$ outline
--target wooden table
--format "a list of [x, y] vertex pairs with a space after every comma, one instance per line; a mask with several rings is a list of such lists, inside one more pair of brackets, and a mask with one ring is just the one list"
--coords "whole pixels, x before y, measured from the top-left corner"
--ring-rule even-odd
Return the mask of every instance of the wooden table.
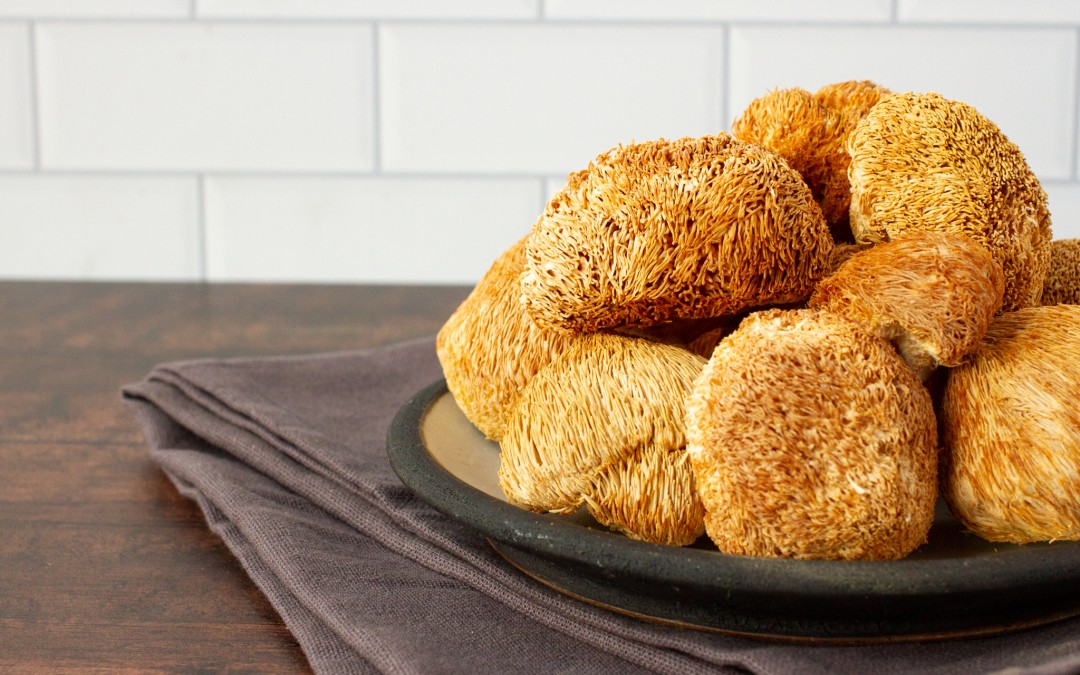
[[464, 287], [139, 284], [0, 282], [0, 671], [63, 671], [102, 669], [246, 669], [260, 672], [307, 671], [303, 655], [275, 612], [221, 542], [207, 528], [197, 507], [178, 493], [149, 458], [143, 439], [119, 397], [120, 386], [142, 378], [158, 362], [192, 358], [305, 353], [363, 348], [434, 333], [467, 294]]

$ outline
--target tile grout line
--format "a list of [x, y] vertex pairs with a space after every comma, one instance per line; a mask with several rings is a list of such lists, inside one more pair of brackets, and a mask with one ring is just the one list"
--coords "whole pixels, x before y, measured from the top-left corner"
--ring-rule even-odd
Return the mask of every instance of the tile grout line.
[[315, 16], [284, 19], [263, 15], [233, 16], [196, 15], [187, 14], [172, 16], [107, 16], [63, 15], [40, 17], [32, 15], [0, 17], [0, 25], [25, 22], [91, 25], [126, 24], [179, 24], [192, 22], [223, 24], [245, 24], [280, 27], [306, 25], [344, 26], [375, 23], [379, 24], [441, 26], [489, 26], [518, 27], [541, 24], [547, 27], [582, 27], [647, 28], [651, 27], [694, 28], [713, 26], [734, 26], [760, 28], [852, 29], [895, 28], [918, 28], [974, 30], [1066, 30], [1080, 27], [1080, 20], [1023, 22], [956, 20], [945, 19], [900, 21], [898, 5], [891, 5], [889, 17], [863, 19], [846, 19], [839, 16], [812, 20], [756, 18], [738, 18], [709, 16], [671, 19], [609, 18], [599, 19], [577, 18], [550, 18], [546, 12], [540, 21], [535, 17], [439, 17], [405, 18], [389, 16]]
[[196, 175], [197, 218], [196, 227], [197, 251], [198, 251], [196, 275], [199, 281], [208, 283], [208, 263], [207, 259], [208, 253], [207, 230], [207, 209], [205, 195], [205, 174], [201, 172]]
[[[566, 176], [564, 172], [523, 169], [519, 170], [476, 172], [460, 170], [440, 171], [436, 170], [416, 171], [400, 170], [386, 171], [376, 174], [369, 170], [358, 170], [270, 169], [262, 170], [240, 169], [218, 169], [202, 167], [189, 169], [159, 169], [134, 167], [129, 168], [58, 168], [48, 171], [52, 176], [91, 177], [95, 176], [120, 178], [138, 176], [189, 177], [196, 172], [212, 177], [263, 179], [288, 179], [292, 178], [370, 180], [381, 179], [426, 181], [437, 180], [519, 181], [532, 179], [539, 175], [548, 178], [558, 178]], [[20, 168], [0, 168], [0, 177], [24, 175], [30, 171]]]
[[381, 52], [380, 37], [381, 27], [379, 22], [372, 22], [371, 26], [372, 60], [371, 76], [372, 102], [372, 172], [376, 177], [382, 174], [382, 146], [381, 142], [382, 130], [381, 106], [382, 102], [382, 84], [380, 50]]
[[509, 16], [505, 15], [417, 16], [335, 14], [313, 14], [304, 16], [282, 17], [269, 14], [205, 15], [199, 12], [199, 0], [188, 0], [188, 10], [182, 14], [134, 14], [108, 15], [78, 14], [36, 15], [32, 13], [0, 16], [0, 24], [22, 23], [109, 24], [175, 24], [196, 21], [203, 23], [272, 25], [280, 26], [321, 24], [326, 25], [384, 24], [407, 25], [477, 25], [513, 27], [539, 23], [550, 26], [613, 27], [655, 26], [688, 27], [715, 25], [763, 27], [852, 28], [899, 27], [956, 28], [1059, 29], [1080, 27], [1080, 19], [1063, 19], [1047, 18], [1032, 22], [1000, 21], [974, 21], [969, 17], [902, 20], [900, 14], [900, 0], [890, 0], [888, 14], [877, 17], [847, 18], [839, 15], [822, 18], [778, 18], [766, 16], [739, 17], [707, 14], [674, 18], [659, 16], [633, 17], [551, 17], [545, 0], [540, 0], [534, 15]]
[[252, 24], [265, 26], [389, 24], [398, 25], [451, 26], [481, 25], [486, 26], [519, 27], [540, 23], [553, 27], [665, 27], [686, 28], [725, 25], [757, 27], [848, 28], [852, 29], [896, 26], [910, 26], [934, 28], [1039, 29], [1064, 29], [1080, 26], [1080, 20], [1028, 22], [955, 20], [943, 19], [907, 22], [899, 21], [898, 9], [895, 22], [892, 14], [880, 18], [852, 19], [837, 16], [820, 19], [779, 19], [763, 17], [742, 18], [705, 15], [698, 17], [660, 18], [551, 18], [545, 10], [542, 16], [506, 17], [502, 16], [452, 17], [427, 17], [409, 18], [390, 16], [309, 16], [290, 18], [279, 18], [267, 15], [224, 16], [192, 14], [190, 9], [186, 14], [161, 16], [141, 15], [106, 16], [76, 15], [37, 16], [33, 15], [0, 16], [0, 24], [25, 22], [79, 24], [84, 25], [107, 24], [182, 24], [194, 19], [201, 22], [224, 24]]
[[41, 152], [42, 139], [40, 113], [40, 94], [37, 49], [37, 22], [31, 22], [27, 24], [28, 30], [28, 62], [30, 85], [30, 107], [31, 125], [32, 155], [34, 171], [39, 173], [42, 169]]

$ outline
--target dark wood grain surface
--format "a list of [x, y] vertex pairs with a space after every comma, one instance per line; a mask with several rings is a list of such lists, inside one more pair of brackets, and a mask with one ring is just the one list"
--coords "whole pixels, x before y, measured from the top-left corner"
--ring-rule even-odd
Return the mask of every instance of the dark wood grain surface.
[[142, 437], [118, 396], [122, 385], [142, 378], [158, 362], [190, 358], [309, 353], [364, 348], [434, 333], [467, 294], [465, 287], [140, 284], [0, 282], [0, 672], [55, 672], [97, 670], [235, 670], [291, 672], [308, 670], [301, 651], [274, 611], [221, 542], [209, 532], [196, 505], [180, 496], [148, 457]]

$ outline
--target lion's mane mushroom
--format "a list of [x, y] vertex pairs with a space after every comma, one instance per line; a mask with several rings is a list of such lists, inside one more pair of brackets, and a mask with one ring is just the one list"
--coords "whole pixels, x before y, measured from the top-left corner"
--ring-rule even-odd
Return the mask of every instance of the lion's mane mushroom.
[[601, 155], [584, 171], [569, 175], [566, 187], [554, 196], [529, 237], [527, 271], [522, 280], [522, 297], [533, 319], [545, 326], [583, 332], [622, 325], [649, 326], [677, 319], [699, 319], [735, 313], [745, 308], [806, 299], [824, 273], [833, 244], [824, 220], [803, 180], [779, 157], [769, 151], [723, 134], [619, 147]]
[[893, 93], [888, 89], [868, 80], [852, 80], [825, 85], [813, 94], [814, 99], [844, 116], [846, 120], [847, 133], [850, 133], [861, 119], [883, 98]]
[[1070, 239], [1052, 240], [1051, 245], [1051, 253], [1049, 267], [1044, 282], [1042, 297], [1039, 303], [1043, 305], [1066, 304], [1080, 304], [1080, 239]]
[[937, 490], [936, 424], [929, 394], [891, 345], [854, 322], [821, 310], [765, 310], [749, 316], [717, 348], [697, 381], [687, 404], [687, 450], [706, 513], [706, 530], [721, 552], [756, 556], [831, 559], [899, 559], [924, 542], [932, 522]]
[[[809, 91], [799, 88], [774, 90], [752, 101], [732, 125], [732, 134], [739, 139], [760, 145], [783, 157], [804, 179], [821, 207], [826, 220], [832, 223], [846, 216], [849, 198], [846, 177], [845, 152], [841, 143], [843, 135], [843, 117], [815, 99]], [[834, 174], [844, 178], [842, 184], [829, 179]]]
[[987, 246], [1004, 271], [1005, 289], [1001, 312], [1038, 304], [1050, 256], [1051, 229], [1046, 194], [1016, 145], [1008, 140], [998, 127], [971, 106], [933, 94], [907, 93], [885, 97], [869, 111], [850, 136], [848, 147], [852, 158], [849, 173], [852, 190], [850, 225], [858, 241], [881, 242], [909, 230], [941, 231], [965, 234]]
[[802, 88], [776, 89], [752, 101], [732, 125], [733, 136], [760, 145], [782, 156], [806, 181], [830, 226], [836, 241], [849, 241], [852, 237], [848, 223], [850, 200], [850, 186], [848, 176], [849, 157], [846, 147], [847, 138], [864, 115], [888, 90], [868, 81], [849, 81], [824, 86], [813, 94]]
[[449, 389], [466, 417], [486, 436], [497, 441], [501, 438], [511, 409], [526, 382], [574, 340], [574, 336], [542, 329], [534, 324], [520, 303], [520, 277], [524, 267], [525, 237], [499, 256], [473, 290], [442, 327], [437, 335], [436, 350]]
[[1001, 269], [984, 246], [964, 235], [915, 231], [900, 234], [892, 240], [856, 254], [818, 285], [809, 302], [810, 307], [829, 310], [864, 325], [880, 336], [894, 343], [906, 361], [924, 379], [937, 365], [956, 366], [978, 344], [1001, 303], [1004, 283]]
[[1080, 399], [1080, 305], [1057, 305], [1024, 309], [998, 316], [989, 328], [983, 342], [964, 365], [949, 371], [942, 398], [940, 415], [943, 437], [942, 493], [954, 514], [971, 530], [987, 540], [1020, 543], [1048, 540], [1080, 540], [1080, 410], [1075, 403]]
[[500, 484], [510, 502], [538, 511], [570, 513], [586, 503], [597, 520], [632, 537], [656, 543], [687, 545], [703, 534], [702, 508], [685, 455], [684, 401], [692, 383], [704, 364], [704, 359], [678, 347], [622, 335], [599, 333], [582, 336], [527, 383], [509, 420], [501, 446]]
[[620, 146], [596, 158], [587, 169], [570, 175], [564, 188], [552, 198], [533, 230], [527, 246], [527, 270], [522, 280], [522, 299], [534, 319], [543, 326], [569, 331], [589, 332], [617, 326], [650, 326], [676, 319], [693, 319], [732, 314], [747, 307], [804, 300], [826, 270], [832, 246], [828, 228], [803, 179], [778, 156], [760, 147], [723, 135]]

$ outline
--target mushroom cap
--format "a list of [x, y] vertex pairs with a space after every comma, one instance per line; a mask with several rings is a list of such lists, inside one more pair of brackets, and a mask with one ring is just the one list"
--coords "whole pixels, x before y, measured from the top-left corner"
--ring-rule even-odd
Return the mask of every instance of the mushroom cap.
[[685, 458], [684, 401], [705, 360], [679, 347], [623, 335], [597, 333], [582, 336], [527, 383], [510, 417], [501, 445], [499, 483], [510, 502], [535, 510], [568, 513], [587, 503], [596, 520], [634, 537], [657, 543], [682, 545], [694, 542], [703, 532], [701, 503], [693, 487], [691, 468]]
[[1001, 268], [984, 246], [964, 235], [935, 232], [904, 232], [892, 240], [856, 254], [818, 285], [808, 306], [831, 311], [863, 325], [881, 337], [894, 343], [907, 363], [923, 377], [938, 365], [955, 366], [977, 346], [1001, 303], [1004, 286]]
[[[846, 219], [849, 202], [846, 172], [847, 158], [843, 145], [844, 135], [844, 120], [842, 116], [815, 99], [809, 91], [799, 88], [774, 90], [754, 100], [732, 124], [732, 133], [736, 138], [762, 146], [784, 158], [803, 178], [818, 202], [827, 221], [831, 223]], [[834, 174], [844, 179], [838, 182], [830, 179]]]
[[1065, 304], [1080, 304], [1080, 239], [1070, 239], [1052, 240], [1050, 260], [1044, 283], [1040, 304], [1044, 305]]
[[846, 126], [849, 133], [860, 120], [883, 98], [892, 93], [889, 89], [868, 80], [850, 80], [823, 86], [813, 94], [814, 99], [847, 118]]
[[993, 123], [969, 105], [933, 94], [907, 93], [888, 96], [875, 105], [852, 132], [847, 145], [851, 155], [849, 174], [852, 191], [850, 226], [858, 241], [882, 242], [908, 230], [939, 231], [966, 234], [988, 247], [1003, 269], [1005, 288], [1001, 312], [1037, 304], [1049, 261], [1051, 230], [1046, 194], [1019, 150]]
[[572, 342], [575, 336], [542, 329], [531, 320], [520, 303], [520, 276], [524, 269], [525, 237], [505, 252], [495, 261], [470, 294], [449, 318], [437, 335], [436, 350], [449, 390], [468, 419], [489, 438], [498, 441], [504, 433], [507, 418], [522, 388], [532, 376]]
[[893, 92], [868, 80], [842, 82], [825, 85], [814, 93], [814, 100], [821, 103], [840, 116], [840, 135], [836, 143], [837, 151], [832, 170], [827, 174], [824, 194], [827, 198], [829, 209], [826, 214], [836, 238], [843, 241], [850, 241], [853, 237], [849, 221], [851, 194], [851, 187], [848, 173], [850, 158], [847, 148], [848, 139], [857, 125], [873, 106]]
[[777, 89], [752, 101], [732, 126], [732, 132], [737, 138], [761, 145], [783, 157], [806, 181], [826, 218], [837, 241], [849, 241], [852, 237], [848, 223], [850, 204], [850, 186], [848, 176], [849, 156], [846, 148], [847, 138], [861, 119], [880, 98], [891, 92], [869, 81], [848, 81], [824, 86], [813, 94], [803, 88]]
[[899, 559], [924, 542], [932, 522], [937, 491], [936, 425], [930, 395], [888, 342], [844, 318], [822, 310], [768, 310], [750, 315], [716, 349], [695, 384], [687, 404], [687, 449], [705, 510], [706, 531], [722, 552], [756, 556], [831, 559]]
[[805, 299], [825, 272], [832, 245], [826, 224], [805, 183], [782, 159], [765, 149], [722, 135], [620, 146], [596, 158], [587, 169], [570, 175], [564, 188], [551, 199], [527, 243], [527, 270], [522, 280], [522, 297], [528, 311], [541, 326], [584, 333], [623, 325], [648, 326], [676, 319], [694, 319], [732, 314], [748, 307]]
[[656, 445], [640, 447], [602, 467], [594, 477], [592, 490], [583, 496], [590, 512], [597, 521], [634, 539], [667, 545], [682, 546], [694, 543], [704, 532], [704, 508], [697, 494], [692, 471], [685, 451], [674, 452], [669, 448]]
[[1080, 411], [1075, 402], [1080, 399], [1080, 305], [1057, 305], [1023, 309], [998, 316], [989, 328], [982, 343], [965, 364], [949, 371], [942, 396], [940, 417], [943, 436], [942, 492], [951, 510], [969, 529], [987, 540], [1019, 543], [1080, 539]]

